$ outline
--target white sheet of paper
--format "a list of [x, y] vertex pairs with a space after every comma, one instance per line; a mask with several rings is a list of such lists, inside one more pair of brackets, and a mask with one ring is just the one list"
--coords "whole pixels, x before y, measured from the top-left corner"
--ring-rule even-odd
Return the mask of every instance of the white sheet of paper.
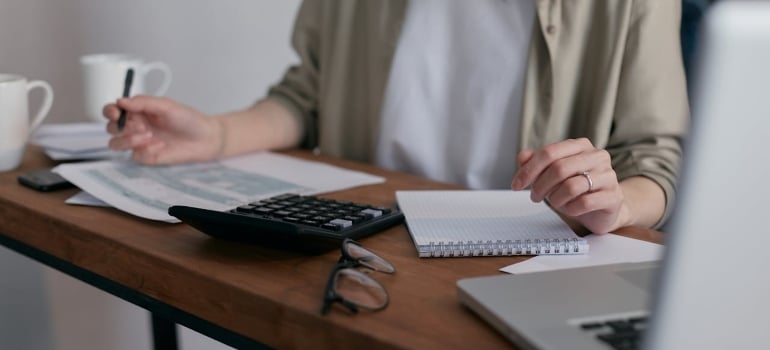
[[30, 143], [38, 145], [44, 148], [46, 154], [50, 157], [55, 160], [88, 159], [100, 159], [112, 157], [115, 152], [110, 151], [108, 147], [108, 143], [111, 136], [107, 132], [103, 123], [68, 123], [64, 124], [45, 124], [36, 129], [31, 138]]
[[292, 193], [309, 195], [384, 182], [384, 178], [320, 163], [267, 152], [263, 152], [211, 162], [164, 166], [144, 166], [125, 160], [103, 161], [61, 164], [53, 169], [82, 190], [118, 209], [147, 219], [171, 222], [179, 222], [178, 218], [168, 215], [167, 210], [171, 205], [184, 205], [214, 210], [227, 210], [242, 204], [285, 193]]
[[105, 133], [105, 135], [84, 135], [68, 137], [53, 137], [43, 138], [35, 142], [46, 149], [75, 153], [84, 152], [90, 152], [108, 149], [108, 143], [111, 136]]
[[55, 137], [71, 136], [76, 135], [103, 134], [107, 134], [106, 129], [106, 123], [92, 123], [72, 123], [50, 124], [42, 124], [35, 130], [32, 136], [32, 141], [34, 142], [40, 139]]
[[612, 234], [599, 235], [592, 234], [585, 237], [589, 242], [591, 248], [587, 254], [581, 255], [574, 255], [554, 256], [542, 255], [514, 264], [503, 267], [499, 271], [515, 274], [519, 274], [552, 270], [631, 262], [657, 261], [661, 259], [664, 249], [662, 245]]
[[112, 207], [108, 204], [84, 191], [81, 191], [76, 194], [68, 198], [64, 203], [75, 205], [91, 206], [108, 207]]
[[53, 160], [61, 161], [72, 160], [85, 160], [106, 159], [117, 158], [121, 157], [125, 154], [129, 154], [131, 153], [115, 151], [108, 149], [103, 149], [85, 152], [68, 152], [51, 149], [44, 149], [44, 153]]

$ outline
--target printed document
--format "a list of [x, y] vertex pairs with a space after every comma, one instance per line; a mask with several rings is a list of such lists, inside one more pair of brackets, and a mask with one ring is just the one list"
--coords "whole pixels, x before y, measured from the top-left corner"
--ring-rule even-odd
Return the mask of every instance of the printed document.
[[171, 222], [180, 222], [175, 217], [168, 215], [167, 210], [171, 205], [183, 205], [215, 210], [227, 210], [243, 204], [285, 193], [310, 195], [383, 182], [384, 178], [325, 164], [267, 152], [263, 152], [209, 162], [178, 165], [152, 166], [140, 165], [127, 160], [118, 160], [62, 164], [52, 169], [82, 190], [116, 208], [147, 219]]

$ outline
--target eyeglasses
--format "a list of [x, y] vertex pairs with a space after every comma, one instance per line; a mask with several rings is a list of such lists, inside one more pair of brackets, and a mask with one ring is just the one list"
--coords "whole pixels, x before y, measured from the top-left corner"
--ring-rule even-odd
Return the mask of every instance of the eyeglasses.
[[395, 272], [395, 268], [390, 263], [351, 239], [347, 238], [343, 241], [341, 249], [342, 255], [332, 271], [327, 284], [321, 313], [325, 314], [329, 312], [333, 303], [339, 302], [353, 313], [357, 313], [359, 309], [366, 309], [374, 311], [383, 309], [387, 306], [389, 298], [387, 292], [382, 285], [365, 273], [355, 267], [365, 267], [372, 270], [391, 274]]

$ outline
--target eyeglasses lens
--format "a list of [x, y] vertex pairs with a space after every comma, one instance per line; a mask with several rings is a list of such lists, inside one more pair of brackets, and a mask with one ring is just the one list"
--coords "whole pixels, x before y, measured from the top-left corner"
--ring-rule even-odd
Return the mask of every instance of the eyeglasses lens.
[[362, 307], [370, 309], [379, 309], [384, 307], [388, 301], [388, 295], [384, 288], [376, 281], [367, 275], [355, 269], [350, 268], [346, 268], [338, 271], [335, 277], [334, 284], [334, 289], [337, 294], [345, 299]]
[[376, 255], [376, 254], [355, 243], [352, 242], [345, 245], [345, 250], [348, 255], [359, 262], [362, 265], [377, 271], [389, 273], [395, 272], [395, 268], [390, 263]]

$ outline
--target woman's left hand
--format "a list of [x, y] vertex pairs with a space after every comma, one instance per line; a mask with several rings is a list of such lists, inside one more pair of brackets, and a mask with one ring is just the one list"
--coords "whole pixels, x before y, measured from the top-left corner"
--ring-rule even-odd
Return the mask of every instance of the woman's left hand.
[[512, 188], [519, 191], [531, 185], [531, 199], [535, 202], [546, 200], [557, 211], [576, 220], [591, 231], [597, 233], [606, 233], [626, 225], [622, 221], [624, 206], [624, 194], [620, 186], [615, 172], [612, 167], [609, 153], [605, 150], [597, 148], [586, 138], [568, 140], [548, 145], [538, 151], [527, 150], [520, 152], [517, 158], [520, 168], [512, 180]]

